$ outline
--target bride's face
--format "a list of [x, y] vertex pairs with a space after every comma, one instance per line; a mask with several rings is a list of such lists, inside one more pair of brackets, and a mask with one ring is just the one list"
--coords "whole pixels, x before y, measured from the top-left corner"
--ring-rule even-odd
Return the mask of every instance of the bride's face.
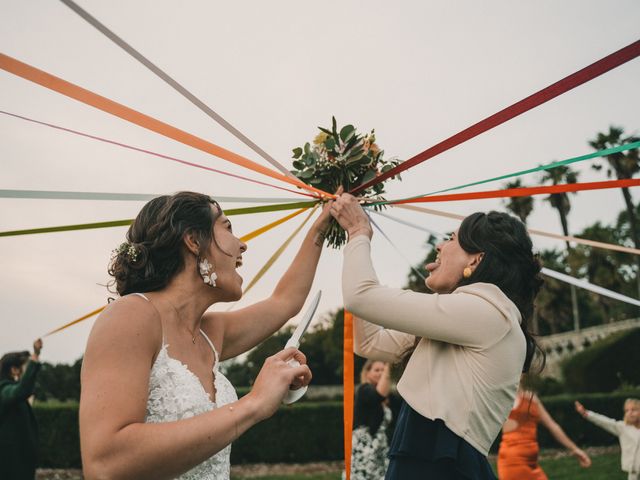
[[208, 258], [212, 259], [213, 269], [217, 273], [216, 283], [216, 287], [223, 295], [225, 301], [235, 301], [242, 297], [242, 284], [243, 280], [237, 270], [242, 264], [242, 255], [247, 249], [247, 245], [234, 235], [230, 220], [222, 213], [218, 217], [214, 225], [213, 230], [214, 237], [216, 241], [212, 240], [209, 246]]

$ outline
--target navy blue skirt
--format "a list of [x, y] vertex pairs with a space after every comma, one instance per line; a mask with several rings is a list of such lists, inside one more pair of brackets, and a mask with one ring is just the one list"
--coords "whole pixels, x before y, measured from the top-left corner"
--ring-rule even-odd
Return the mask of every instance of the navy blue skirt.
[[403, 400], [389, 451], [390, 461], [385, 480], [416, 480], [420, 479], [439, 480], [497, 480], [486, 457], [467, 442], [450, 430], [441, 419], [431, 420], [421, 415], [414, 410]]

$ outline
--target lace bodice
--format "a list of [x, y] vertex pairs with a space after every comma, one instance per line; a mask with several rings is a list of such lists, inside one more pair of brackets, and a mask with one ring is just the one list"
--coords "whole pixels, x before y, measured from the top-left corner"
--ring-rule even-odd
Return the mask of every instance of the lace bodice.
[[[180, 361], [170, 357], [167, 350], [168, 344], [163, 343], [162, 347], [153, 365], [150, 373], [149, 392], [145, 422], [150, 423], [157, 423], [174, 421], [199, 415], [237, 400], [237, 395], [231, 383], [219, 370], [218, 355], [211, 341], [202, 330], [200, 332], [210, 345], [214, 353], [215, 361], [213, 368], [216, 402], [212, 401], [200, 382], [199, 378], [193, 373]], [[228, 480], [230, 476], [230, 458], [231, 444], [207, 460], [180, 476], [178, 480]]]

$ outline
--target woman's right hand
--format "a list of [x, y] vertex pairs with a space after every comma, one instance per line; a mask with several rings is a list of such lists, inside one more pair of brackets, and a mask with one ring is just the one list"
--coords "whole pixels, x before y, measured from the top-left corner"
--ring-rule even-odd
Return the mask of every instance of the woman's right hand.
[[[249, 394], [256, 404], [256, 411], [259, 421], [272, 416], [281, 404], [290, 387], [297, 388], [308, 385], [312, 377], [311, 371], [306, 364], [306, 358], [303, 353], [294, 348], [287, 348], [266, 359], [263, 366], [258, 375]], [[292, 366], [288, 361], [296, 360], [300, 365]]]
[[347, 193], [343, 193], [337, 197], [330, 208], [331, 214], [345, 231], [347, 231], [350, 239], [359, 234], [366, 234], [371, 238], [373, 233], [368, 216], [364, 211], [357, 198]]

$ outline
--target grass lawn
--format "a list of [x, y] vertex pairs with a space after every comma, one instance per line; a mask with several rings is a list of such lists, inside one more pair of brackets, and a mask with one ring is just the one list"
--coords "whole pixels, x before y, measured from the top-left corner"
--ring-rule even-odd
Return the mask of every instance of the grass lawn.
[[[543, 459], [540, 463], [549, 478], [553, 480], [571, 480], [575, 479], [594, 480], [625, 480], [628, 476], [622, 472], [620, 468], [620, 452], [611, 452], [599, 454], [590, 452], [593, 463], [590, 469], [582, 469], [573, 457], [547, 458]], [[330, 472], [328, 473], [276, 475], [246, 477], [232, 476], [232, 480], [256, 479], [263, 480], [341, 480], [341, 472]], [[493, 463], [494, 470], [495, 472], [495, 464]]]

